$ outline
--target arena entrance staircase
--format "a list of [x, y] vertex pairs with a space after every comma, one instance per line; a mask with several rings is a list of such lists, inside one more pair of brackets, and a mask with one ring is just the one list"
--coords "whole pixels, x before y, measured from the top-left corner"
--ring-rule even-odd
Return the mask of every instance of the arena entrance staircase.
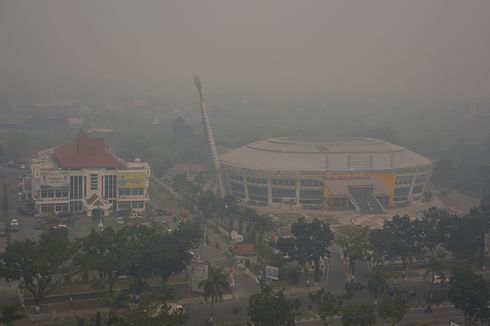
[[349, 189], [350, 196], [350, 200], [352, 204], [358, 212], [358, 213], [362, 215], [377, 214], [384, 214], [384, 209], [380, 202], [373, 196], [372, 192], [372, 188], [368, 187], [353, 187]]

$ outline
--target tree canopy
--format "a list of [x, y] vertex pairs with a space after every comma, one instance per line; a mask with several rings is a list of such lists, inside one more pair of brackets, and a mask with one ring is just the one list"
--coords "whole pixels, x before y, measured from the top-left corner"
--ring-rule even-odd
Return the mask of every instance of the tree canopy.
[[303, 218], [298, 218], [297, 222], [291, 225], [291, 238], [282, 239], [277, 243], [277, 247], [284, 252], [297, 261], [299, 265], [303, 267], [308, 263], [314, 263], [315, 269], [315, 280], [319, 281], [319, 273], [320, 259], [329, 256], [330, 254], [329, 248], [333, 239], [333, 234], [328, 223], [322, 222], [316, 219], [309, 223]]
[[490, 311], [487, 304], [490, 302], [490, 283], [480, 275], [474, 274], [468, 264], [461, 264], [455, 268], [455, 269], [451, 275], [449, 292], [449, 298], [456, 308], [461, 310], [465, 317], [465, 321], [466, 325], [470, 325], [474, 322], [480, 321], [484, 322], [488, 320], [490, 316]]
[[249, 301], [248, 312], [251, 321], [257, 326], [286, 326], [295, 325], [295, 317], [300, 306], [300, 302], [297, 300], [291, 300], [286, 297], [282, 291], [274, 292], [270, 286], [262, 285], [261, 292], [250, 297]]
[[409, 311], [408, 299], [403, 295], [399, 294], [392, 297], [390, 296], [386, 296], [382, 298], [377, 307], [379, 317], [386, 322], [391, 325], [396, 325], [405, 315]]
[[376, 325], [377, 316], [376, 311], [376, 307], [371, 304], [361, 304], [357, 305], [351, 305], [344, 308], [342, 312], [342, 325], [347, 326], [371, 326]]
[[32, 295], [37, 304], [40, 302], [53, 290], [55, 286], [62, 278], [59, 276], [67, 272], [73, 254], [74, 248], [72, 243], [68, 237], [68, 230], [61, 228], [56, 229], [51, 229], [41, 235], [39, 241], [35, 242], [30, 240], [14, 241], [7, 246], [5, 253], [1, 255], [0, 262], [0, 276], [4, 278], [8, 281], [19, 281]]

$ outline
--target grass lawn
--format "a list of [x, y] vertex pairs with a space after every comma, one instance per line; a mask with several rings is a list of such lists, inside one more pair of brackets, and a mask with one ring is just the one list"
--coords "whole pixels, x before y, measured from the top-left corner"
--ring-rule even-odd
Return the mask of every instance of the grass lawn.
[[[91, 292], [98, 290], [93, 286], [95, 282], [91, 281], [76, 281], [71, 284], [71, 293], [86, 292]], [[65, 294], [70, 293], [70, 284], [67, 282], [62, 282], [49, 294], [52, 295]], [[183, 283], [187, 282], [187, 276], [185, 272], [184, 272], [171, 275], [169, 282], [170, 284]], [[113, 289], [115, 290], [120, 289], [125, 289], [129, 288], [131, 280], [130, 278], [121, 278], [115, 282]], [[161, 278], [157, 276], [153, 276], [148, 279], [147, 282], [150, 287], [159, 286], [161, 283]], [[101, 294], [102, 292], [107, 291], [107, 287], [100, 289]]]
[[300, 310], [298, 314], [296, 316], [295, 320], [299, 321], [302, 320], [316, 319], [320, 317], [314, 312], [310, 310]]

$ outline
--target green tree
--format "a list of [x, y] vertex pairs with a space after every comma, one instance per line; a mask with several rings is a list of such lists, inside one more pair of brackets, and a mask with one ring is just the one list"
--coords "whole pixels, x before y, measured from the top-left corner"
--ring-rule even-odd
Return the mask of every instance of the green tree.
[[387, 296], [383, 297], [377, 307], [379, 317], [383, 320], [390, 325], [396, 325], [405, 315], [409, 311], [408, 300], [405, 295], [396, 295], [392, 297]]
[[423, 246], [420, 236], [421, 232], [419, 224], [411, 221], [409, 216], [402, 216], [395, 215], [391, 221], [384, 221], [383, 229], [389, 234], [389, 240], [388, 244], [392, 255], [400, 258], [403, 264], [404, 276], [407, 273], [409, 264], [414, 257], [421, 255]]
[[219, 268], [215, 268], [211, 265], [209, 265], [208, 270], [208, 278], [200, 282], [198, 286], [203, 289], [204, 293], [204, 297], [207, 302], [210, 298], [210, 314], [211, 320], [214, 316], [214, 303], [222, 300], [223, 295], [225, 290], [229, 289], [229, 283], [226, 276], [223, 271], [223, 270]]
[[291, 300], [284, 296], [283, 291], [274, 292], [270, 286], [262, 284], [260, 293], [251, 296], [249, 300], [248, 313], [251, 322], [257, 326], [284, 326], [295, 325], [295, 318], [301, 303], [297, 300]]
[[376, 267], [380, 267], [384, 265], [385, 262], [394, 258], [394, 253], [390, 245], [391, 243], [391, 235], [387, 230], [383, 229], [375, 229], [370, 232], [369, 237], [369, 242], [371, 246], [371, 257]]
[[333, 234], [328, 223], [322, 222], [315, 218], [311, 223], [307, 223], [304, 218], [298, 218], [297, 222], [291, 225], [291, 229], [292, 237], [278, 242], [278, 249], [279, 249], [285, 252], [291, 257], [297, 261], [299, 266], [306, 269], [307, 263], [314, 262], [315, 271], [314, 275], [315, 281], [319, 281], [320, 272], [319, 274], [320, 259], [330, 255], [329, 247], [333, 239]]
[[443, 243], [443, 233], [441, 229], [441, 221], [448, 219], [450, 216], [447, 212], [439, 209], [435, 207], [432, 207], [425, 211], [424, 210], [423, 216], [420, 222], [421, 224], [421, 240], [424, 246], [429, 253], [429, 257], [439, 245]]
[[311, 302], [315, 304], [317, 313], [318, 313], [322, 320], [326, 320], [328, 318], [333, 317], [340, 313], [342, 306], [342, 299], [336, 296], [322, 288], [316, 292], [309, 293], [309, 298]]
[[461, 310], [465, 318], [465, 325], [471, 325], [475, 322], [479, 321], [483, 322], [488, 320], [489, 316], [488, 302], [490, 302], [490, 284], [480, 275], [474, 274], [468, 264], [461, 264], [456, 267], [451, 276], [449, 283], [449, 298], [456, 308]]
[[382, 294], [388, 287], [388, 283], [387, 278], [383, 271], [378, 268], [374, 268], [369, 275], [369, 278], [367, 283], [367, 287], [370, 293], [374, 296], [375, 300], [376, 305], [380, 294]]
[[466, 217], [452, 216], [445, 219], [441, 220], [440, 225], [441, 232], [444, 236], [443, 241], [443, 246], [453, 254], [457, 258], [463, 260], [467, 260], [474, 264], [477, 262], [479, 257], [483, 252], [482, 247], [484, 233], [487, 227], [485, 221], [480, 218], [475, 211]]
[[24, 317], [22, 314], [17, 313], [18, 306], [16, 305], [3, 305], [1, 306], [0, 307], [0, 323], [2, 323], [6, 325], [12, 325], [14, 321], [18, 320]]
[[361, 304], [357, 305], [353, 305], [345, 307], [342, 312], [342, 317], [341, 321], [344, 326], [371, 326], [376, 325], [377, 316], [376, 313], [376, 309], [374, 305], [370, 304]]
[[135, 295], [139, 295], [143, 289], [147, 286], [147, 279], [156, 271], [156, 258], [160, 253], [159, 251], [160, 247], [154, 244], [156, 231], [145, 227], [137, 226], [128, 229], [127, 240], [128, 249], [126, 254], [128, 259], [128, 275], [132, 276], [131, 290]]
[[41, 234], [39, 241], [35, 242], [30, 240], [14, 241], [7, 246], [5, 253], [1, 255], [0, 264], [0, 277], [4, 278], [8, 281], [18, 281], [31, 293], [36, 303], [40, 303], [54, 288], [63, 278], [62, 274], [68, 272], [71, 265], [71, 258], [73, 254], [73, 246], [68, 237], [68, 230], [61, 228], [57, 229], [51, 229], [47, 232]]
[[335, 237], [335, 241], [341, 248], [344, 255], [348, 258], [349, 262], [349, 272], [353, 279], [355, 279], [355, 265], [356, 261], [361, 260], [368, 258], [370, 249], [369, 236], [370, 231], [367, 227], [357, 226], [343, 226], [336, 232]]
[[117, 232], [109, 226], [101, 232], [92, 231], [91, 233], [80, 241], [79, 252], [76, 256], [75, 261], [81, 271], [97, 271], [99, 275], [107, 280], [109, 293], [112, 293], [114, 283], [120, 276], [127, 271], [128, 267], [127, 251], [128, 253], [127, 230], [123, 229]]

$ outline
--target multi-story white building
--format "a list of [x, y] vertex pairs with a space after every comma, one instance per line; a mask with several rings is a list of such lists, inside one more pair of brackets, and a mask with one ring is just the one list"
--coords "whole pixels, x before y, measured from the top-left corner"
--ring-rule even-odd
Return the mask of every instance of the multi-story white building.
[[85, 212], [89, 217], [94, 214], [107, 215], [113, 210], [124, 210], [129, 209], [134, 213], [139, 213], [144, 210], [149, 199], [148, 193], [150, 173], [150, 167], [148, 163], [137, 160], [133, 162], [126, 162], [121, 159], [117, 158], [106, 149], [103, 139], [90, 138], [84, 132], [80, 132], [71, 142], [60, 146], [38, 152], [37, 157], [31, 160], [31, 193], [37, 210], [41, 212]]

